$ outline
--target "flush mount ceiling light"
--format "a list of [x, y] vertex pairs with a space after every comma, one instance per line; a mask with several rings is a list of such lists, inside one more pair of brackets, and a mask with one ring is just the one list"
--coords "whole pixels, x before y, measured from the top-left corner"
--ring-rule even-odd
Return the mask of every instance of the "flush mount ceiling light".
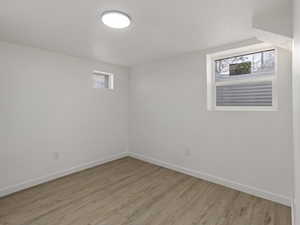
[[118, 29], [122, 29], [127, 27], [130, 26], [131, 22], [131, 18], [126, 13], [119, 11], [114, 10], [112, 11], [107, 11], [102, 14], [101, 17], [102, 22], [107, 26], [111, 28]]

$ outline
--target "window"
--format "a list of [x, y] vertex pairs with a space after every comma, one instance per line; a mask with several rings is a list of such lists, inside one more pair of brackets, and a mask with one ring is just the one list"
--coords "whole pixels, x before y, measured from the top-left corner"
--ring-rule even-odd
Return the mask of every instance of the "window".
[[208, 110], [275, 110], [277, 107], [276, 72], [276, 61], [277, 50], [271, 46], [267, 47], [264, 45], [256, 45], [250, 47], [222, 52], [207, 56], [207, 70]]
[[93, 74], [93, 87], [96, 88], [113, 89], [113, 74], [104, 72], [96, 71], [94, 71]]

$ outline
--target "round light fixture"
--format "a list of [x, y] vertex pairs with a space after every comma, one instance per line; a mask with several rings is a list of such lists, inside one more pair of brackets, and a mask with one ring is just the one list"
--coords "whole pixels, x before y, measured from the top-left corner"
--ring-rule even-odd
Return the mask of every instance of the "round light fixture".
[[101, 19], [103, 23], [107, 26], [111, 28], [118, 29], [122, 29], [127, 27], [130, 26], [131, 22], [131, 18], [127, 14], [120, 11], [115, 11], [107, 11], [102, 14]]

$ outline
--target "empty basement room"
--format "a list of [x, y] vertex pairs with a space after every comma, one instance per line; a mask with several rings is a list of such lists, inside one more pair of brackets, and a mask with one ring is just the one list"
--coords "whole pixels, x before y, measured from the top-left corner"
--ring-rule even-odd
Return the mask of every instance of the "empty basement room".
[[0, 0], [0, 225], [300, 225], [300, 5], [299, 0], [172, 0], [89, 0], [83, 1], [51, 0]]

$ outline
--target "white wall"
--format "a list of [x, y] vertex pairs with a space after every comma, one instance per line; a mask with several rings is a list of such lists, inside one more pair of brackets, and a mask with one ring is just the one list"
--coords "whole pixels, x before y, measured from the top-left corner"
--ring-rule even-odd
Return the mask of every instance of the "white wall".
[[206, 111], [206, 52], [204, 51], [170, 59], [150, 63], [133, 68], [130, 78], [130, 150], [138, 154], [142, 158], [165, 165], [220, 183], [289, 205], [292, 194], [292, 126], [291, 75], [291, 56], [288, 51], [279, 49], [279, 71], [278, 75], [279, 91], [279, 111], [270, 112], [236, 112]]
[[294, 167], [295, 175], [295, 202], [296, 206], [294, 210], [294, 214], [296, 221], [295, 225], [300, 225], [300, 1], [294, 1], [294, 35], [293, 70], [293, 98], [294, 104], [293, 102], [294, 120], [293, 122], [294, 126], [294, 143], [295, 169]]
[[[122, 153], [128, 151], [128, 117], [130, 124], [130, 151], [157, 162], [162, 161], [178, 167], [184, 168], [208, 179], [287, 204], [292, 194], [292, 119], [290, 54], [284, 50], [280, 50], [279, 63], [279, 112], [207, 112], [206, 107], [206, 78], [205, 51], [142, 65], [132, 69], [130, 79], [130, 116], [128, 112], [128, 69], [123, 67], [63, 55], [51, 52], [0, 42], [0, 105], [1, 109], [0, 124], [0, 196], [61, 175], [87, 166], [117, 157]], [[115, 91], [92, 88], [91, 73], [94, 69], [115, 73]]]
[[[119, 154], [128, 151], [128, 69], [94, 61], [72, 57], [32, 48], [19, 46], [0, 42], [0, 105], [1, 109], [0, 124], [0, 194], [5, 194], [60, 175], [62, 171], [74, 172], [77, 167], [86, 167], [91, 163], [113, 158]], [[115, 90], [93, 89], [91, 77], [93, 69], [115, 73]]]

